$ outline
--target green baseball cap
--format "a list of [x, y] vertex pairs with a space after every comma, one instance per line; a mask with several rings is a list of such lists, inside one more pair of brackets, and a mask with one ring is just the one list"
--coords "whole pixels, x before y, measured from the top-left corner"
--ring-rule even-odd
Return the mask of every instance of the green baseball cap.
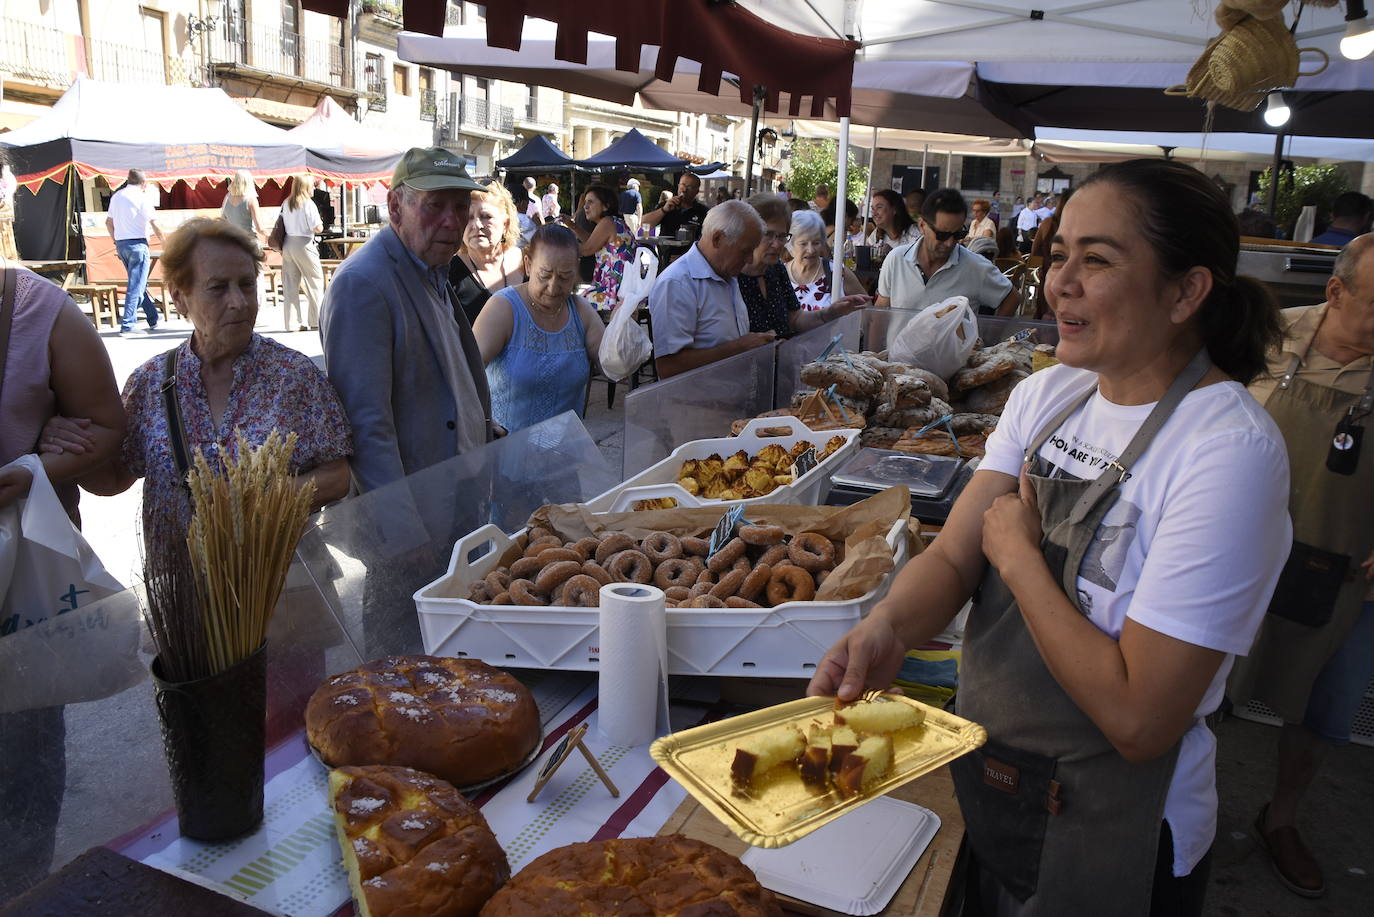
[[464, 161], [454, 154], [444, 149], [436, 148], [412, 148], [403, 155], [392, 176], [392, 188], [402, 185], [422, 191], [449, 189], [480, 191], [484, 188], [469, 176]]

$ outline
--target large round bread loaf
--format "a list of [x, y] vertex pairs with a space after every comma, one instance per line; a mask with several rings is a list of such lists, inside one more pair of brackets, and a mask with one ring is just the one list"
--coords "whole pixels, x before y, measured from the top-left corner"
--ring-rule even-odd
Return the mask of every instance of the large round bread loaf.
[[745, 917], [781, 917], [782, 911], [773, 894], [759, 884], [751, 871], [734, 857], [706, 843], [678, 835], [645, 838], [633, 838], [571, 844], [545, 853], [528, 864], [484, 906], [481, 917], [571, 917], [592, 914], [652, 915], [656, 917], [693, 917], [709, 915]]
[[344, 860], [361, 917], [475, 917], [488, 899], [509, 878], [509, 862], [482, 815], [448, 783], [408, 768], [381, 766], [339, 768], [330, 773], [330, 794]]
[[527, 688], [509, 674], [476, 660], [415, 655], [385, 657], [329, 679], [315, 691], [306, 708], [307, 739], [328, 766], [387, 764], [409, 767], [431, 774], [462, 788], [512, 771], [533, 751], [541, 733], [538, 709]]

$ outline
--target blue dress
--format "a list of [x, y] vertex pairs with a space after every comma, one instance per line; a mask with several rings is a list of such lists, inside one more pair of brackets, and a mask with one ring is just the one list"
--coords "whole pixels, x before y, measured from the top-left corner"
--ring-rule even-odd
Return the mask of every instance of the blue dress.
[[571, 409], [582, 417], [590, 374], [590, 362], [586, 351], [585, 330], [574, 297], [568, 297], [569, 318], [562, 329], [550, 333], [537, 326], [526, 304], [514, 287], [493, 293], [492, 300], [503, 298], [510, 304], [513, 320], [511, 336], [506, 346], [486, 368], [494, 421], [513, 433]]

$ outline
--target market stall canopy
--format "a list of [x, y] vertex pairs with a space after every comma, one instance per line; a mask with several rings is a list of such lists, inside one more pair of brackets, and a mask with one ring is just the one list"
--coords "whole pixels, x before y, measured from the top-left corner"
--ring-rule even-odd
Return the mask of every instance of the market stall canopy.
[[[1166, 149], [1170, 157], [1195, 162], [1218, 161], [1248, 161], [1272, 158], [1276, 135], [1216, 132], [1211, 134], [1155, 132], [1087, 131], [1041, 128], [1034, 150], [1051, 162], [1091, 161], [1096, 162], [1145, 157], [1162, 157]], [[1305, 158], [1328, 162], [1374, 162], [1374, 140], [1300, 136], [1284, 136], [1284, 158]]]
[[306, 148], [307, 170], [322, 177], [327, 181], [343, 181], [359, 183], [388, 181], [404, 149], [387, 134], [366, 127], [358, 122], [331, 97], [326, 94], [321, 100], [310, 117], [301, 124], [287, 131], [288, 135]]
[[256, 179], [285, 178], [306, 167], [305, 148], [285, 131], [266, 124], [239, 107], [222, 89], [199, 89], [179, 86], [115, 84], [79, 77], [46, 115], [0, 137], [0, 143], [8, 147], [17, 181], [34, 192], [44, 180], [61, 181], [67, 168], [74, 167], [82, 180], [102, 175], [114, 186], [123, 182], [130, 168], [142, 168], [150, 181], [166, 187], [182, 179], [227, 178], [240, 169], [250, 170]]
[[602, 171], [620, 169], [640, 171], [667, 170], [685, 170], [693, 164], [664, 150], [633, 127], [623, 136], [595, 155], [576, 161], [584, 169]]
[[[1031, 152], [1031, 141], [949, 133], [893, 129], [882, 129], [878, 135], [878, 147], [883, 148], [932, 153], [977, 156], [1024, 156]], [[787, 123], [771, 118], [769, 124], [779, 127], [790, 124], [798, 138], [838, 140], [839, 126], [829, 122], [798, 119]], [[865, 146], [869, 143], [869, 131], [861, 129], [851, 132], [850, 143]]]
[[[489, 45], [486, 32], [481, 25], [450, 27], [441, 38], [404, 32], [398, 38], [398, 54], [403, 60], [481, 77], [533, 84], [624, 104], [640, 103], [654, 109], [740, 116], [750, 116], [753, 102], [737, 89], [748, 84], [728, 70], [712, 93], [699, 89], [701, 68], [695, 61], [681, 58], [666, 79], [659, 75], [660, 48], [646, 45], [639, 48], [638, 67], [624, 70], [615, 39], [606, 35], [588, 34], [583, 65], [560, 58], [557, 25], [543, 20], [525, 20], [518, 51]], [[1028, 136], [1029, 124], [1012, 110], [995, 115], [978, 102], [973, 63], [944, 61], [911, 64], [879, 62], [854, 67], [850, 113], [855, 124], [898, 127], [929, 126], [950, 132], [1000, 137]], [[838, 119], [834, 100], [824, 100], [817, 118]], [[794, 101], [792, 94], [782, 90], [777, 108], [790, 112]], [[797, 96], [798, 114], [810, 114], [810, 104]]]
[[544, 136], [537, 134], [512, 155], [497, 161], [496, 165], [509, 171], [534, 170], [569, 170], [578, 166], [567, 154], [560, 150]]

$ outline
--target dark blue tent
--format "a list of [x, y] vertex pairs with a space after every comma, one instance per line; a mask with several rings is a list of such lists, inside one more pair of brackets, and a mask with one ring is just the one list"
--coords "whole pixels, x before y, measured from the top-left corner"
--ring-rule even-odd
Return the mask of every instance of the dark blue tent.
[[555, 171], [576, 168], [577, 164], [571, 158], [556, 147], [544, 135], [536, 135], [516, 152], [496, 163], [497, 166], [509, 170], [530, 170], [534, 171], [549, 170]]
[[668, 170], [680, 171], [689, 168], [692, 164], [663, 150], [636, 129], [632, 130], [597, 154], [577, 162], [582, 168], [599, 171], [618, 170], [641, 171]]

